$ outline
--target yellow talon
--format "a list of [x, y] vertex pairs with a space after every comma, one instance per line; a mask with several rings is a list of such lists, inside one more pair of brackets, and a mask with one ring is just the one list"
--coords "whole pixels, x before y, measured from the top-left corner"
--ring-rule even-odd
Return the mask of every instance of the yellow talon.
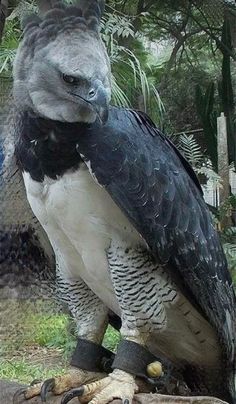
[[147, 366], [147, 372], [150, 377], [158, 377], [162, 376], [163, 372], [162, 368], [162, 364], [159, 362], [157, 361], [152, 363]]

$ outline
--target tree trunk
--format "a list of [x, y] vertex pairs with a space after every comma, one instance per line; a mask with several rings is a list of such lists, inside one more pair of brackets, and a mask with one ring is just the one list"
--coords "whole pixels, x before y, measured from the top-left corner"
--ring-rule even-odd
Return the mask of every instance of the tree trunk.
[[[218, 173], [222, 180], [222, 186], [219, 190], [219, 199], [220, 205], [224, 204], [228, 198], [230, 193], [229, 173], [228, 156], [227, 130], [227, 124], [225, 115], [222, 112], [221, 115], [217, 120], [217, 127], [218, 149]], [[227, 216], [222, 220], [221, 225], [223, 228], [231, 225], [231, 220]]]

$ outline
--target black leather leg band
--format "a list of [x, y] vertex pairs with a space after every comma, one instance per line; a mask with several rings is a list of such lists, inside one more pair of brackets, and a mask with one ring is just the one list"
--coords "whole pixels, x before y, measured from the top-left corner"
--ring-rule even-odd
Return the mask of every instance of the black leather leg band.
[[104, 372], [108, 373], [112, 371], [111, 366], [115, 356], [112, 352], [108, 350], [101, 346], [87, 340], [82, 339], [78, 339], [78, 342], [70, 363], [71, 365], [79, 368], [84, 370], [96, 372]]
[[153, 385], [156, 385], [157, 382], [159, 382], [160, 378], [151, 378], [147, 373], [147, 366], [151, 363], [158, 361], [158, 358], [156, 357], [142, 346], [134, 342], [126, 340], [122, 340], [119, 345], [114, 361], [112, 365], [112, 369], [119, 369], [127, 372], [134, 375], [142, 378]]

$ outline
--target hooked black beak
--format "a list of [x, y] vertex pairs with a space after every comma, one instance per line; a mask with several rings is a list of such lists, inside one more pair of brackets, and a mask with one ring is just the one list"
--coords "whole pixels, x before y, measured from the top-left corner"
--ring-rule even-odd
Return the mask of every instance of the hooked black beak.
[[88, 99], [89, 103], [92, 105], [98, 116], [98, 117], [103, 125], [107, 122], [109, 113], [109, 100], [107, 92], [103, 85], [101, 85], [95, 90], [94, 91], [94, 95]]
[[107, 122], [109, 114], [109, 96], [107, 91], [100, 81], [99, 85], [94, 85], [89, 92], [87, 98], [83, 97], [80, 95], [73, 92], [70, 92], [70, 94], [79, 98], [91, 106], [96, 113], [100, 121], [103, 125]]

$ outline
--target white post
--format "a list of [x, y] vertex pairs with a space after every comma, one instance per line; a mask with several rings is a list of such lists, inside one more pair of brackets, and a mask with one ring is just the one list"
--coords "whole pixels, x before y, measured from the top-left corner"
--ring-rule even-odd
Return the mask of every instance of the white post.
[[[219, 204], [221, 205], [226, 201], [230, 194], [229, 168], [228, 152], [227, 131], [227, 122], [224, 113], [221, 113], [221, 116], [217, 118], [217, 126], [218, 160], [218, 174], [220, 175], [222, 182], [222, 186], [219, 190]], [[230, 225], [230, 219], [226, 217], [222, 224], [223, 227], [229, 225]]]

